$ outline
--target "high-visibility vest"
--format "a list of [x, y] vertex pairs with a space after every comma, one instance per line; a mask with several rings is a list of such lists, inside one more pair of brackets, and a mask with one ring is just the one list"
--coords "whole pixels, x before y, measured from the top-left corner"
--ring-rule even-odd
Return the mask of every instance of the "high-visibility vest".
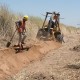
[[25, 28], [25, 22], [21, 21], [17, 21], [16, 24], [18, 31], [19, 32], [23, 32]]

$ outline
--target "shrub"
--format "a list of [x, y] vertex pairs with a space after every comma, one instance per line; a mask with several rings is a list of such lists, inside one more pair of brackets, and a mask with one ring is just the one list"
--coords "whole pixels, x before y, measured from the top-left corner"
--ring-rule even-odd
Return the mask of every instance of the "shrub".
[[13, 19], [13, 15], [6, 6], [0, 6], [0, 36], [5, 36], [3, 37], [7, 36], [5, 37], [10, 36], [11, 36], [13, 31], [12, 25]]

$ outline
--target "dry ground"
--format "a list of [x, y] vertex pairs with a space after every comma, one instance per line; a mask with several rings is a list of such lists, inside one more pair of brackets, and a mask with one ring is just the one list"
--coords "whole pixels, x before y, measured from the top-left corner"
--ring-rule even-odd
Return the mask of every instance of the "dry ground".
[[24, 51], [20, 53], [16, 54], [15, 55], [15, 50], [12, 48], [10, 48], [0, 49], [0, 80], [80, 80], [80, 34], [78, 33], [74, 33], [69, 35], [64, 36], [64, 41], [66, 42], [61, 45], [60, 43], [53, 41], [32, 41], [27, 44], [28, 46], [32, 46], [31, 47], [28, 51]]
[[15, 74], [19, 72], [17, 71], [19, 71], [23, 68], [27, 66], [28, 64], [33, 62], [33, 61], [41, 59], [45, 54], [48, 54], [46, 53], [50, 51], [50, 50], [59, 48], [59, 47], [62, 45], [58, 43], [53, 41], [44, 41], [46, 42], [42, 41], [38, 41], [36, 42], [32, 41], [27, 44], [27, 45], [31, 47], [28, 51], [24, 51], [16, 54], [14, 49], [12, 47], [10, 48], [0, 49], [0, 80], [6, 79], [7, 77]]
[[61, 47], [57, 49], [49, 51], [48, 54], [47, 54], [42, 58], [36, 61], [34, 61], [30, 64], [20, 71], [14, 76], [11, 77], [7, 80], [80, 80], [80, 34], [72, 34], [70, 35], [65, 37], [64, 40], [65, 38], [65, 43], [63, 43]]

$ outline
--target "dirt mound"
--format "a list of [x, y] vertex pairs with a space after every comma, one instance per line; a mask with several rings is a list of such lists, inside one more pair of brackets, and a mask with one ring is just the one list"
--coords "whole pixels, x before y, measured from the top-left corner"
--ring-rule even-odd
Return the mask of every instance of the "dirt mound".
[[77, 45], [72, 48], [70, 48], [70, 50], [78, 52], [80, 51], [80, 45]]
[[27, 78], [27, 80], [54, 80], [54, 76], [52, 75], [41, 73], [36, 73]]
[[68, 68], [75, 69], [80, 69], [80, 62], [79, 64], [75, 64], [67, 65]]
[[32, 46], [29, 50], [30, 51], [24, 51], [21, 53], [19, 53], [15, 54], [15, 50], [12, 48], [0, 49], [0, 79], [2, 80], [7, 77], [11, 75], [13, 75], [23, 68], [24, 67], [31, 62], [33, 62], [35, 60], [41, 59], [42, 57], [43, 56], [48, 52], [51, 50], [59, 48], [59, 47], [62, 45], [58, 43], [53, 41], [43, 41], [45, 42], [41, 41], [39, 42], [38, 42], [33, 45]]
[[80, 45], [78, 45], [72, 48], [74, 49], [71, 50], [79, 52], [80, 50]]
[[[13, 80], [11, 79], [16, 80], [80, 80], [80, 52], [76, 52], [72, 50], [70, 50], [71, 47], [71, 49], [75, 47], [73, 46], [79, 45], [80, 41], [80, 37], [79, 37], [80, 35], [78, 34], [76, 34], [72, 35], [74, 34], [70, 35], [72, 34], [69, 35], [64, 38], [65, 42], [65, 44], [56, 50], [54, 50], [48, 51], [48, 54], [47, 54], [41, 59], [34, 62], [30, 64], [19, 72], [19, 73], [14, 76], [13, 76], [7, 80]], [[49, 45], [47, 46], [45, 43], [46, 43], [49, 44], [46, 42], [44, 43], [45, 45], [45, 49], [49, 49], [47, 48], [46, 47], [50, 46]], [[41, 45], [39, 49], [41, 50]], [[54, 45], [52, 44], [50, 44], [50, 45]], [[55, 43], [54, 46], [56, 45]], [[43, 52], [45, 51], [40, 51]], [[50, 43], [52, 42], [48, 42]]]

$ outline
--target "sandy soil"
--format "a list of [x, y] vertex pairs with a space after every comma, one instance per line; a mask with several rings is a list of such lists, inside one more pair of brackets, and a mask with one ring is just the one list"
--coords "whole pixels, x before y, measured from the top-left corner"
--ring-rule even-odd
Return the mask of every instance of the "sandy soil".
[[21, 69], [27, 66], [25, 65], [29, 65], [27, 64], [34, 62], [35, 60], [39, 60], [46, 54], [50, 51], [54, 49], [56, 49], [60, 47], [62, 45], [58, 43], [53, 41], [40, 41], [34, 42], [33, 40], [30, 44], [30, 41], [29, 44], [26, 44], [31, 47], [28, 51], [24, 51], [16, 54], [14, 49], [12, 47], [10, 48], [0, 49], [0, 80], [4, 80], [5, 79], [6, 80], [7, 78], [8, 77], [9, 77], [16, 74], [17, 73], [21, 70], [23, 70]]
[[[48, 51], [44, 53], [47, 53], [47, 54], [40, 59], [32, 62], [20, 71], [14, 76], [12, 76], [5, 80], [80, 80], [80, 34], [72, 34], [64, 37], [65, 43], [63, 43], [61, 47], [54, 50], [52, 49], [49, 51], [47, 50], [48, 48], [46, 43], [46, 46], [43, 46], [45, 47], [39, 50], [43, 53], [45, 52], [42, 50], [45, 49]], [[53, 45], [52, 43], [49, 47], [52, 45]], [[38, 53], [37, 49], [36, 50]], [[49, 43], [51, 43], [50, 41]], [[40, 47], [39, 45], [38, 47]]]

